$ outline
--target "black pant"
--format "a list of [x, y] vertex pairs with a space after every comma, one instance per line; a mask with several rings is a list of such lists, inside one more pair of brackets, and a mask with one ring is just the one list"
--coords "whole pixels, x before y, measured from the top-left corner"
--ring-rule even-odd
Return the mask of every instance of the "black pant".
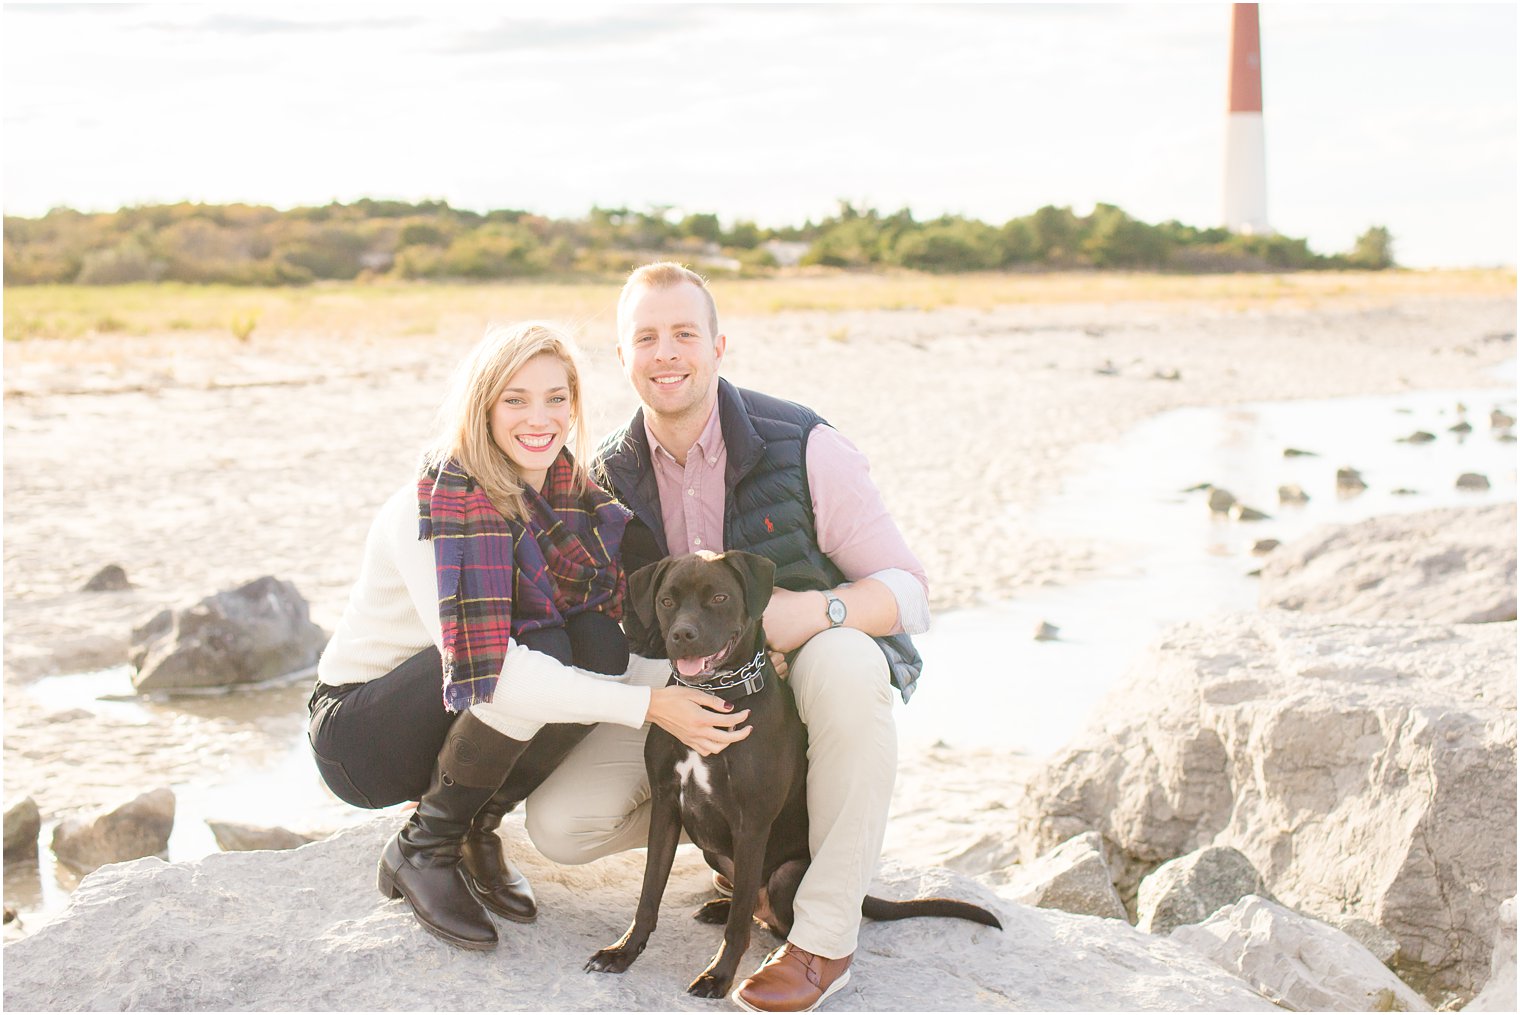
[[[331, 686], [318, 683], [311, 699], [308, 736], [320, 775], [337, 797], [357, 807], [377, 808], [419, 798], [426, 789], [446, 735], [457, 715], [443, 707], [441, 658], [438, 649], [430, 647], [403, 662], [385, 676], [363, 683]], [[562, 663], [605, 674], [622, 674], [628, 666], [628, 643], [616, 622], [599, 612], [575, 615], [562, 627], [525, 633], [515, 640]], [[510, 772], [505, 786], [519, 802], [548, 776], [568, 752], [593, 727], [583, 724], [550, 724], [543, 727]]]

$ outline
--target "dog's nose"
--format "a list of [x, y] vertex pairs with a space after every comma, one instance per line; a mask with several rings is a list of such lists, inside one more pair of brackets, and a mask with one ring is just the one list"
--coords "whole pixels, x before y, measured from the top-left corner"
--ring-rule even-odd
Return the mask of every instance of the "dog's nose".
[[698, 637], [698, 629], [694, 624], [687, 622], [678, 622], [669, 627], [668, 638], [671, 643], [678, 645], [691, 643]]

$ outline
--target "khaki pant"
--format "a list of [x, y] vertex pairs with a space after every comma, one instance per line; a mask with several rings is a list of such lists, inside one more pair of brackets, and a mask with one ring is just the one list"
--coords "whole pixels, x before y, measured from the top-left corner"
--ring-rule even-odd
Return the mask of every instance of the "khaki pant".
[[[788, 679], [809, 734], [807, 793], [812, 863], [797, 892], [795, 924], [788, 939], [799, 947], [828, 958], [840, 958], [855, 952], [860, 920], [860, 906], [877, 869], [896, 770], [897, 742], [888, 665], [877, 643], [859, 631], [841, 628], [815, 635], [798, 653]], [[604, 723], [593, 730], [525, 803], [525, 826], [536, 847], [551, 861], [578, 864], [647, 844], [650, 792], [642, 755], [647, 727], [637, 730]], [[663, 687], [669, 672], [667, 661], [635, 661], [634, 682]]]

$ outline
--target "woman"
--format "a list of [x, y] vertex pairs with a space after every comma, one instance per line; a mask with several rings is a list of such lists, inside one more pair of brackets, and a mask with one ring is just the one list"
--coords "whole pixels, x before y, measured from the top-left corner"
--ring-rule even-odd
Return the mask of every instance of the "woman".
[[628, 513], [587, 478], [582, 390], [569, 340], [546, 324], [493, 327], [460, 368], [420, 476], [388, 499], [370, 530], [359, 575], [343, 617], [319, 664], [308, 733], [319, 771], [334, 793], [354, 806], [377, 808], [415, 798], [417, 810], [381, 854], [378, 882], [384, 895], [406, 898], [425, 929], [463, 948], [492, 949], [498, 938], [487, 910], [523, 923], [537, 916], [532, 889], [503, 852], [496, 830], [505, 815], [548, 775], [594, 723], [659, 724], [684, 741], [742, 720], [746, 713], [725, 716], [722, 699], [679, 687], [654, 689], [623, 683], [629, 648], [617, 624], [623, 580], [617, 553]]

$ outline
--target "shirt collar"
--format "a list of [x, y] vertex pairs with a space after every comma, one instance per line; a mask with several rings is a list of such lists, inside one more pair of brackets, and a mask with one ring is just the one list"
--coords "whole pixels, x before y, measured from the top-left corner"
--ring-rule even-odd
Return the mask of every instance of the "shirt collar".
[[[706, 424], [688, 454], [688, 461], [691, 454], [695, 453], [705, 458], [713, 455], [724, 446], [721, 426], [718, 400], [715, 399], [713, 407]], [[662, 454], [673, 462], [675, 457], [660, 444], [649, 423], [647, 411], [644, 415], [643, 423], [652, 453]]]

